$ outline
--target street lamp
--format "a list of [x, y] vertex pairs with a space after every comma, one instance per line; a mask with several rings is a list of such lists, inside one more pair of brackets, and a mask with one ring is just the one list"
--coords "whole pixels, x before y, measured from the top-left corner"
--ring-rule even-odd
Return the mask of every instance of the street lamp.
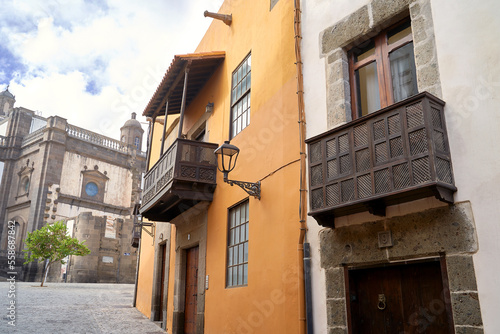
[[221, 146], [217, 148], [214, 152], [217, 156], [218, 168], [223, 174], [224, 178], [224, 181], [232, 186], [237, 185], [250, 195], [260, 200], [260, 181], [256, 183], [247, 182], [234, 180], [229, 180], [228, 175], [235, 167], [238, 155], [239, 155], [239, 148], [233, 145], [229, 144], [229, 141], [225, 141]]

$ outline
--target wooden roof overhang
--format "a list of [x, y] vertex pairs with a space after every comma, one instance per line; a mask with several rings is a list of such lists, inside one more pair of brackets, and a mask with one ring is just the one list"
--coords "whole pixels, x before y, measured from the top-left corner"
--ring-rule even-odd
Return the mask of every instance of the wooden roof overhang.
[[143, 116], [152, 117], [154, 118], [160, 115], [164, 115], [167, 100], [169, 101], [168, 110], [168, 115], [181, 113], [185, 71], [189, 70], [186, 89], [186, 107], [190, 104], [212, 75], [225, 58], [225, 52], [221, 51], [219, 52], [210, 52], [196, 53], [181, 55], [176, 55], [151, 99], [143, 112]]

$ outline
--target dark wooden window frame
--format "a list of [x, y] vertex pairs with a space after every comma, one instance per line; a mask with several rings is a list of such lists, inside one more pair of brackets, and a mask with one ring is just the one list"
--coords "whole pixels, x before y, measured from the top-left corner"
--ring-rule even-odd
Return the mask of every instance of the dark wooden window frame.
[[[248, 265], [249, 261], [244, 261], [240, 263], [229, 265], [229, 249], [232, 247], [237, 247], [241, 244], [247, 243], [248, 244], [250, 236], [246, 235], [246, 240], [233, 245], [230, 244], [230, 233], [233, 228], [231, 228], [231, 211], [244, 205], [248, 205], [247, 208], [247, 220], [244, 224], [240, 224], [233, 227], [235, 228], [247, 224], [249, 227], [249, 198], [247, 197], [229, 208], [228, 207], [227, 214], [227, 226], [226, 257], [225, 273], [226, 281], [226, 288], [235, 288], [248, 286]], [[230, 284], [228, 278], [228, 269], [231, 267], [237, 267], [241, 265], [247, 264], [247, 283], [239, 284]]]
[[[230, 119], [230, 130], [229, 137], [233, 138], [240, 133], [243, 129], [233, 135], [234, 124], [241, 116], [234, 119], [233, 116], [233, 108], [237, 106], [240, 101], [251, 94], [251, 69], [245, 74], [245, 78], [250, 74], [250, 81], [247, 86], [245, 92], [242, 91], [240, 96], [234, 98], [233, 89], [236, 89], [241, 80], [235, 82], [233, 78], [235, 73], [242, 67], [244, 63], [246, 63], [251, 56], [251, 52], [249, 52], [232, 73], [231, 78], [231, 96]], [[242, 115], [247, 112], [247, 119], [249, 119], [251, 110], [250, 105], [250, 101], [251, 95], [248, 101], [248, 106], [247, 110], [242, 112]], [[248, 123], [245, 127], [249, 125]]]
[[359, 49], [355, 47], [348, 52], [350, 89], [351, 97], [352, 120], [362, 117], [359, 114], [358, 105], [357, 80], [356, 81], [355, 71], [373, 62], [377, 63], [377, 76], [379, 88], [380, 102], [380, 107], [382, 109], [394, 103], [389, 56], [390, 53], [408, 44], [413, 42], [413, 38], [411, 34], [389, 45], [387, 36], [389, 32], [409, 22], [411, 26], [411, 18], [407, 18], [399, 22], [382, 31], [377, 35], [369, 40], [374, 42], [375, 53], [364, 59], [356, 62], [354, 50]]

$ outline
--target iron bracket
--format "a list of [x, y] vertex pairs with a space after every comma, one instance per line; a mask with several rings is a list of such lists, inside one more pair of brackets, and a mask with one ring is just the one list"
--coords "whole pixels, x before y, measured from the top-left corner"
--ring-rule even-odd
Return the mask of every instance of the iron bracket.
[[232, 186], [235, 185], [239, 186], [241, 188], [250, 195], [260, 200], [261, 199], [261, 195], [260, 180], [256, 183], [247, 182], [234, 180], [225, 179], [224, 181]]

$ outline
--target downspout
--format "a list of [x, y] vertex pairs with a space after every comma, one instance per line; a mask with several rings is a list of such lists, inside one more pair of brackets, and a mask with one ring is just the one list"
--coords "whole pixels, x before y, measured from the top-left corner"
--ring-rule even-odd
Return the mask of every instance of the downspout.
[[299, 319], [299, 333], [302, 334], [306, 333], [311, 334], [313, 333], [311, 293], [310, 260], [309, 245], [306, 238], [307, 226], [306, 216], [307, 208], [306, 162], [305, 130], [305, 118], [303, 93], [303, 83], [301, 49], [301, 17], [300, 0], [294, 0], [294, 33], [297, 80], [298, 113], [299, 135], [300, 154], [299, 215], [300, 231], [298, 245], [298, 281]]

